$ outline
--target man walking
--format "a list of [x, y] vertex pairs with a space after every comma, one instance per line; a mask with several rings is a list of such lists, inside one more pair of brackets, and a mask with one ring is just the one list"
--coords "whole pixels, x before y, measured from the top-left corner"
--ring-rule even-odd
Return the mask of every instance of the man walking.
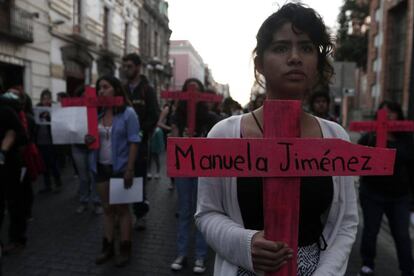
[[138, 54], [132, 53], [123, 57], [123, 72], [127, 81], [125, 89], [139, 118], [141, 129], [141, 141], [135, 165], [135, 175], [138, 177], [143, 177], [144, 195], [144, 202], [134, 204], [134, 213], [137, 219], [135, 226], [136, 230], [144, 230], [146, 227], [145, 220], [145, 216], [149, 210], [149, 205], [146, 199], [145, 187], [147, 180], [148, 141], [157, 124], [159, 113], [159, 108], [156, 93], [150, 85], [148, 80], [141, 72], [142, 61]]

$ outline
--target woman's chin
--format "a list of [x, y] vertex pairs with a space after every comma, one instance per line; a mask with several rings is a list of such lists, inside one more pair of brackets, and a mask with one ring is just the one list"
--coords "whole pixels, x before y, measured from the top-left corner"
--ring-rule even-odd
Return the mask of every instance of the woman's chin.
[[268, 91], [268, 98], [271, 99], [299, 100], [303, 100], [304, 99], [306, 95], [308, 90], [306, 87], [302, 86], [298, 86], [290, 85], [291, 86], [280, 87], [276, 90]]

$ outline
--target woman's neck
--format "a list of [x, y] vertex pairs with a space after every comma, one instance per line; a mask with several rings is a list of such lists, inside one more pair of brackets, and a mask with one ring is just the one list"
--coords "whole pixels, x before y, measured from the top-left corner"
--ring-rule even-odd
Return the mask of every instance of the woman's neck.
[[[314, 130], [316, 129], [314, 127], [317, 122], [315, 118], [311, 115], [302, 110], [301, 109], [300, 119], [300, 123], [301, 137], [320, 137], [319, 132], [319, 130], [317, 134]], [[263, 106], [252, 112], [254, 112], [259, 123], [262, 127], [264, 125], [263, 112]]]

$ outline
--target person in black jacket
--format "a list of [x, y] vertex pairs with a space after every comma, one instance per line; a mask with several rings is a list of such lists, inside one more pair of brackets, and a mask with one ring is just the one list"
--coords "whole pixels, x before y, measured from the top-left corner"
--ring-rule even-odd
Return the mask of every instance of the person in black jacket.
[[[396, 149], [396, 158], [394, 168], [394, 174], [389, 176], [367, 176], [361, 177], [359, 192], [364, 221], [360, 251], [363, 263], [361, 268], [360, 275], [374, 275], [374, 271], [375, 267], [374, 263], [376, 252], [376, 241], [380, 228], [383, 215], [387, 216], [388, 221], [395, 244], [398, 257], [399, 265], [402, 275], [413, 275], [413, 261], [409, 228], [410, 206], [410, 181], [413, 175], [414, 148], [412, 134], [405, 132], [389, 132], [387, 139], [387, 148], [392, 148]], [[379, 109], [386, 107], [388, 110], [388, 120], [403, 120], [404, 118], [401, 107], [398, 103], [386, 101], [380, 104]], [[357, 143], [368, 146], [375, 146], [376, 137], [374, 133], [367, 133], [361, 137]]]
[[16, 253], [25, 247], [26, 241], [26, 219], [24, 199], [24, 185], [22, 185], [22, 179], [24, 163], [22, 156], [22, 147], [27, 144], [27, 138], [18, 114], [22, 107], [19, 98], [15, 93], [8, 91], [0, 97], [0, 141], [1, 145], [0, 152], [0, 177], [1, 181], [0, 190], [0, 229], [4, 218], [4, 212], [6, 205], [8, 210], [10, 219], [8, 234], [10, 243], [3, 248], [4, 254]]
[[145, 220], [145, 216], [149, 210], [149, 205], [146, 199], [145, 187], [146, 185], [148, 150], [148, 141], [157, 124], [159, 115], [159, 108], [156, 93], [150, 85], [148, 80], [145, 76], [141, 74], [141, 70], [142, 62], [140, 56], [134, 53], [130, 53], [123, 57], [123, 72], [127, 80], [125, 89], [134, 109], [138, 116], [141, 128], [141, 140], [136, 162], [135, 176], [143, 178], [144, 194], [144, 202], [134, 204], [134, 213], [137, 219], [135, 226], [136, 230], [144, 230], [146, 227]]

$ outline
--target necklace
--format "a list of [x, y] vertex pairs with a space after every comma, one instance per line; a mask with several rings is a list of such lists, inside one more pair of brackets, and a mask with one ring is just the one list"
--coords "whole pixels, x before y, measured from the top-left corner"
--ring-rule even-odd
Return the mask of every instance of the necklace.
[[105, 131], [105, 136], [106, 140], [109, 140], [110, 138], [110, 133], [112, 126], [106, 127], [108, 126], [103, 126], [103, 127]]

